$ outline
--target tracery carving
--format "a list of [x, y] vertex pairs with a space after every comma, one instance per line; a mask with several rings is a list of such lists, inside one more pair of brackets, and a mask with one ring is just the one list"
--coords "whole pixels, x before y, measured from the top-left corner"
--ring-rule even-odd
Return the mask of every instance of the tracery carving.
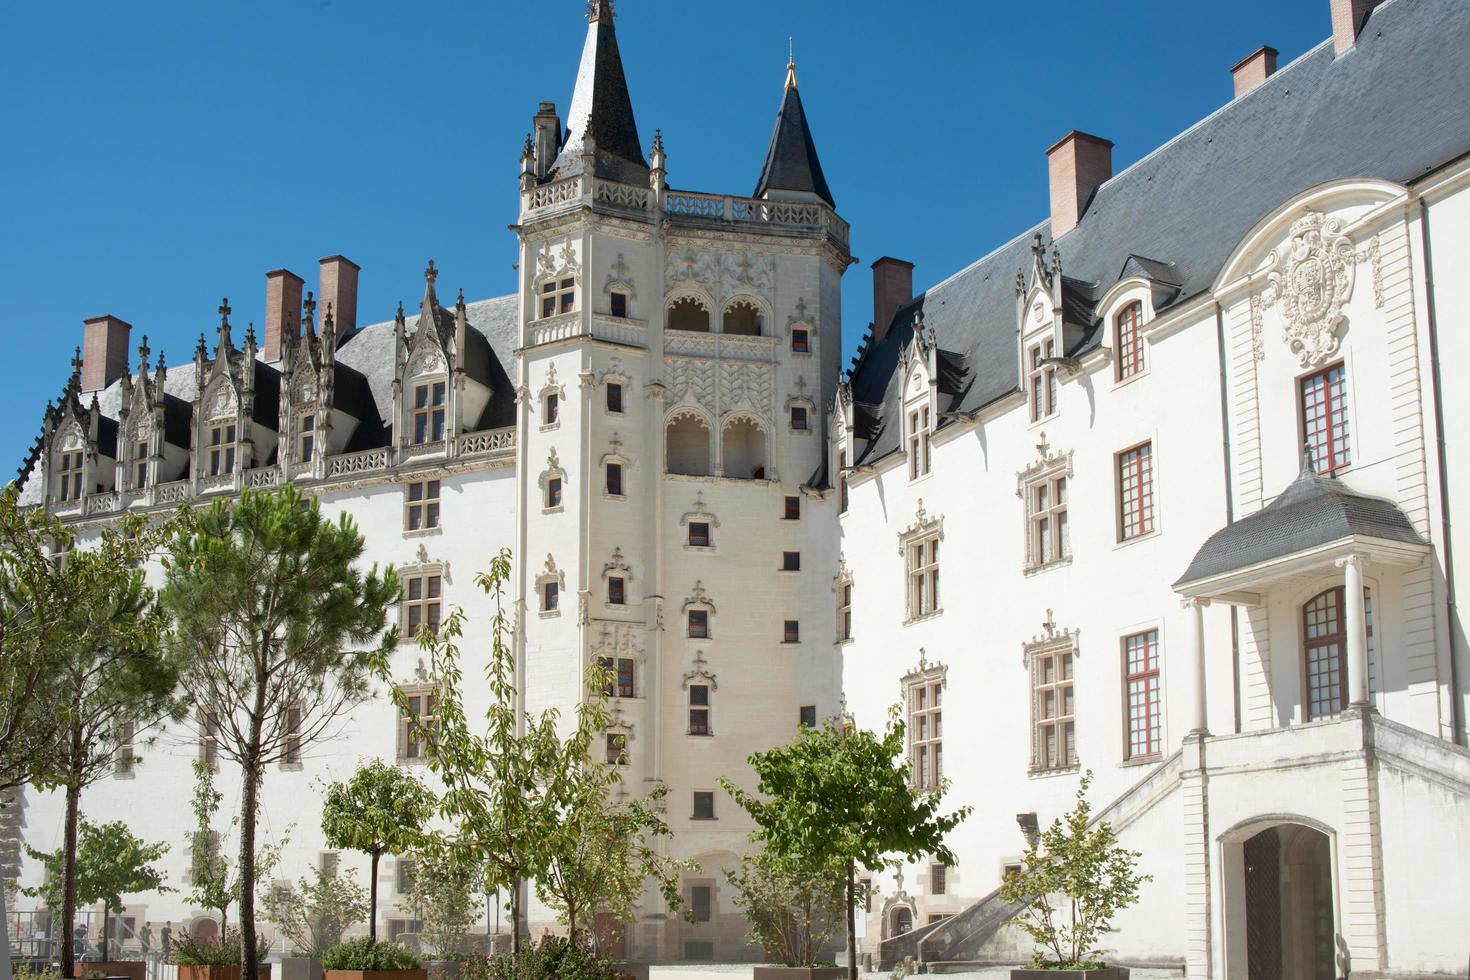
[[693, 283], [703, 287], [721, 307], [732, 296], [742, 292], [754, 292], [770, 305], [770, 295], [774, 285], [775, 263], [771, 255], [753, 251], [715, 252], [684, 247], [672, 249], [667, 255], [665, 267], [666, 293], [679, 284]]
[[709, 361], [681, 358], [669, 358], [667, 362], [670, 398], [671, 402], [692, 401], [713, 416], [715, 409], [715, 365]]
[[706, 608], [712, 613], [717, 611], [715, 604], [708, 596], [701, 580], [697, 580], [693, 589], [682, 605], [681, 612], [686, 611], [691, 605]]
[[683, 674], [682, 688], [687, 691], [691, 681], [702, 680], [708, 683], [712, 691], [718, 691], [717, 676], [708, 670], [708, 663], [702, 650], [696, 652], [692, 664], [692, 670]]
[[1321, 364], [1334, 355], [1339, 348], [1338, 327], [1343, 318], [1342, 310], [1352, 293], [1356, 256], [1352, 242], [1342, 232], [1342, 221], [1311, 211], [1292, 223], [1287, 242], [1271, 252], [1267, 262], [1270, 267], [1269, 282], [1263, 301], [1266, 307], [1279, 306], [1283, 320], [1283, 338], [1303, 367]]

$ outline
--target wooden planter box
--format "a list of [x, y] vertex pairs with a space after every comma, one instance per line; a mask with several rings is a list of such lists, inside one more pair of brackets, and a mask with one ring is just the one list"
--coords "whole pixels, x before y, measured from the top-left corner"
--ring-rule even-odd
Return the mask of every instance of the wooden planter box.
[[120, 977], [130, 980], [146, 980], [146, 963], [140, 960], [136, 961], [79, 961], [74, 964], [73, 977], [80, 978], [91, 972], [100, 971], [106, 973], [109, 978]]
[[428, 980], [428, 971], [425, 967], [416, 970], [374, 971], [323, 970], [323, 980]]
[[847, 967], [797, 967], [762, 965], [754, 966], [753, 980], [845, 980], [847, 973]]
[[[241, 980], [242, 968], [237, 965], [187, 965], [179, 964], [178, 969], [178, 980]], [[271, 968], [270, 964], [259, 964], [257, 974], [258, 980], [270, 980]]]
[[1103, 967], [1098, 969], [1084, 970], [1042, 970], [1031, 968], [1013, 969], [1010, 975], [1012, 980], [1129, 980], [1130, 974], [1129, 967]]

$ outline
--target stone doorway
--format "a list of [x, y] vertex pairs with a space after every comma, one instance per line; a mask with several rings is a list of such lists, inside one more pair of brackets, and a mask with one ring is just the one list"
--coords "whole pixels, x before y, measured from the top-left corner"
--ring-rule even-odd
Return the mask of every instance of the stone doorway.
[[1227, 914], [1231, 922], [1227, 946], [1230, 963], [1228, 974], [1231, 980], [1335, 980], [1335, 925], [1331, 839], [1323, 832], [1301, 824], [1283, 823], [1261, 828], [1226, 848], [1227, 882], [1233, 894], [1228, 897]]

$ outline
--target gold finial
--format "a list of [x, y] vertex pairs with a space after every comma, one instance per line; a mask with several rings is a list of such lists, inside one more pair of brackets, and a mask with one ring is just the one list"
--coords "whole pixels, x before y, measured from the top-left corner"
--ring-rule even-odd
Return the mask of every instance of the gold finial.
[[785, 89], [794, 89], [798, 87], [795, 68], [794, 53], [794, 38], [788, 36], [788, 71], [785, 83]]

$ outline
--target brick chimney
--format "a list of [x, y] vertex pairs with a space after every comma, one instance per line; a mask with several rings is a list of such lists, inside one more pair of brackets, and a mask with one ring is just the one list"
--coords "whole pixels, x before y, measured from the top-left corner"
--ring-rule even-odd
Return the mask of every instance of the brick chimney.
[[872, 263], [873, 281], [873, 342], [881, 340], [888, 330], [898, 308], [912, 298], [913, 293], [912, 276], [913, 264], [907, 261], [885, 256]]
[[266, 273], [267, 283], [264, 355], [266, 363], [280, 362], [287, 335], [299, 337], [303, 280], [286, 269], [278, 269]]
[[1360, 32], [1369, 14], [1383, 0], [1331, 0], [1331, 14], [1335, 52], [1339, 56], [1354, 47]]
[[1262, 83], [1276, 71], [1279, 52], [1270, 46], [1262, 46], [1238, 62], [1231, 70], [1234, 83], [1234, 95], [1237, 99]]
[[319, 259], [318, 324], [322, 324], [329, 304], [333, 314], [336, 334], [339, 338], [356, 329], [358, 279], [360, 266], [339, 254]]
[[1051, 233], [1054, 239], [1073, 229], [1079, 222], [1095, 190], [1112, 176], [1111, 153], [1113, 142], [1075, 130], [1069, 133], [1047, 150], [1050, 183]]
[[81, 390], [83, 394], [101, 391], [128, 371], [130, 324], [110, 314], [105, 314], [84, 320], [84, 336], [82, 350]]

